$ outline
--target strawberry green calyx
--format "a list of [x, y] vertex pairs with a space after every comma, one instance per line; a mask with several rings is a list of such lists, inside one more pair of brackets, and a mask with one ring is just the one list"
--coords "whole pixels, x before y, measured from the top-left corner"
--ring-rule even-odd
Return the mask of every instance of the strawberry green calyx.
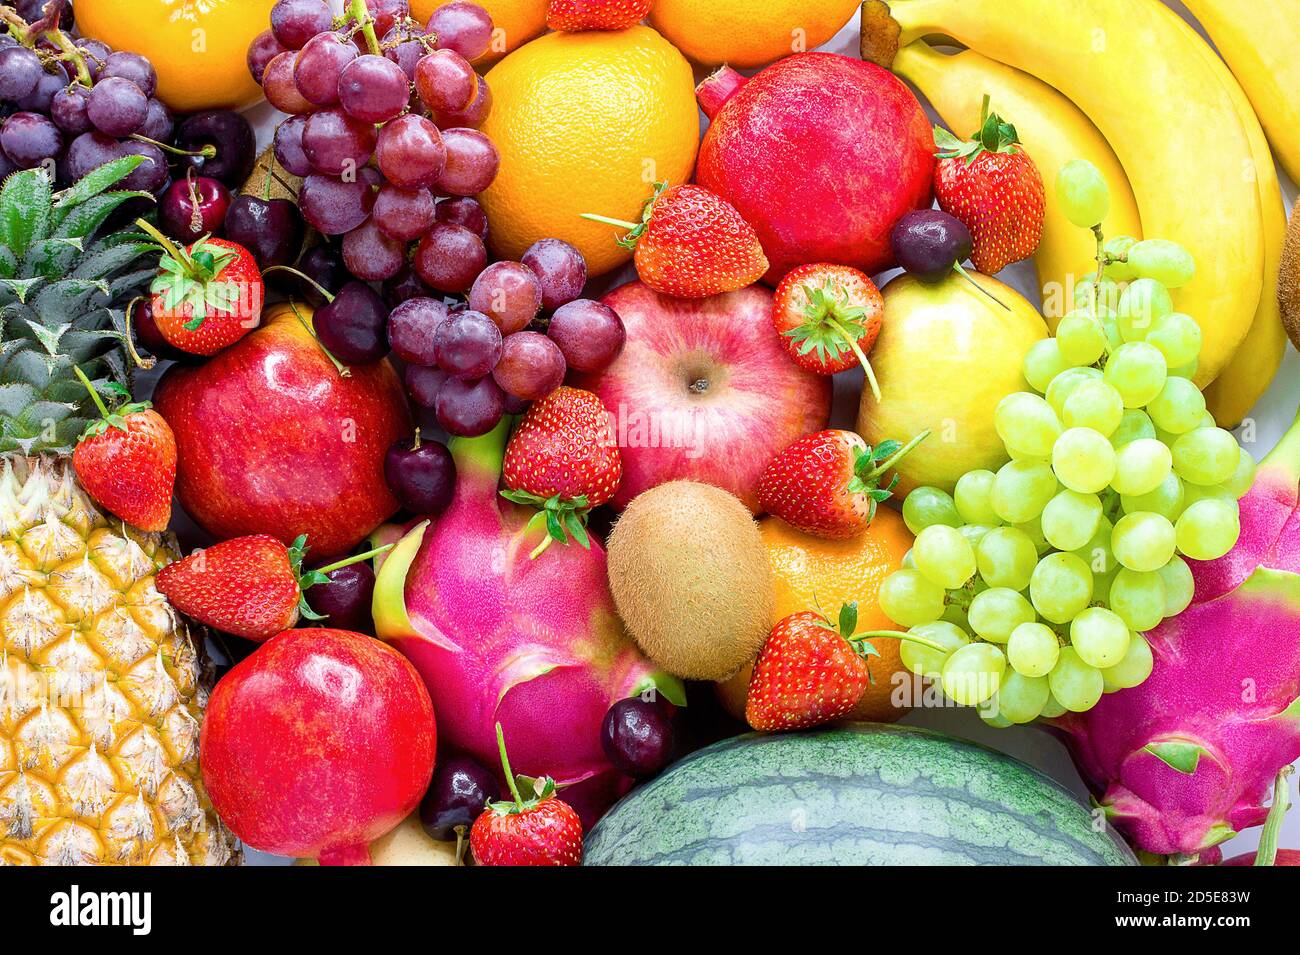
[[1002, 120], [997, 114], [990, 112], [990, 96], [985, 94], [982, 106], [980, 128], [970, 140], [960, 140], [945, 128], [936, 125], [934, 132], [938, 150], [936, 157], [942, 159], [965, 158], [969, 166], [983, 153], [1004, 154], [1014, 154], [1022, 151], [1015, 126]]
[[594, 214], [585, 213], [580, 216], [587, 220], [608, 225], [625, 230], [627, 234], [616, 240], [619, 246], [630, 251], [636, 248], [637, 242], [651, 221], [657, 201], [670, 186], [667, 181], [655, 182], [653, 194], [644, 202], [641, 221], [637, 223]]
[[[501, 723], [496, 722], [496, 733], [503, 772], [513, 800], [492, 801], [488, 803], [488, 808], [499, 816], [516, 815], [532, 809], [555, 794], [557, 786], [554, 779], [548, 776], [538, 778], [515, 775], [511, 769]], [[524, 788], [532, 790], [533, 795], [525, 799], [521, 792], [521, 783]]]
[[590, 549], [590, 538], [585, 526], [590, 511], [588, 499], [584, 494], [567, 500], [556, 495], [546, 499], [526, 492], [506, 489], [500, 492], [502, 497], [515, 503], [540, 509], [527, 526], [528, 533], [544, 523], [547, 536], [530, 555], [530, 559], [536, 559], [554, 542], [568, 544], [571, 536], [585, 549]]
[[849, 482], [846, 489], [849, 494], [866, 494], [870, 500], [867, 522], [874, 519], [878, 504], [890, 498], [901, 477], [896, 473], [890, 482], [882, 488], [881, 481], [886, 472], [893, 467], [932, 433], [927, 429], [919, 434], [905, 445], [895, 440], [887, 440], [874, 448], [868, 447], [858, 451], [854, 463], [854, 476]]
[[840, 635], [849, 643], [857, 655], [865, 659], [871, 656], [880, 656], [879, 652], [865, 637], [856, 635], [858, 619], [858, 606], [856, 601], [850, 601], [842, 605], [836, 622], [832, 622], [828, 617], [822, 614], [817, 626]]
[[833, 282], [828, 278], [821, 286], [803, 285], [806, 302], [804, 309], [804, 321], [799, 325], [782, 333], [797, 344], [801, 356], [815, 351], [819, 360], [826, 362], [840, 359], [846, 349], [851, 350], [862, 366], [875, 399], [881, 401], [879, 385], [869, 361], [857, 341], [868, 333], [866, 309], [853, 303], [847, 292], [841, 289], [837, 292]]
[[125, 418], [134, 413], [150, 409], [152, 405], [148, 402], [129, 402], [130, 392], [120, 384], [110, 382], [105, 385], [105, 390], [111, 391], [114, 395], [128, 399], [128, 403], [111, 410], [106, 405], [90, 380], [78, 366], [74, 365], [73, 370], [86, 389], [100, 414], [100, 419], [89, 424], [79, 440], [83, 441], [87, 439], [104, 433], [111, 427], [125, 432], [129, 431]]
[[175, 310], [186, 304], [190, 304], [192, 317], [183, 327], [193, 332], [201, 326], [210, 309], [217, 311], [232, 311], [238, 306], [240, 295], [239, 284], [217, 280], [224, 269], [239, 257], [234, 252], [209, 243], [209, 235], [199, 239], [187, 249], [178, 247], [148, 222], [138, 219], [136, 224], [157, 242], [163, 252], [159, 264], [160, 273], [151, 285], [150, 292], [162, 295], [164, 308]]
[[396, 545], [392, 543], [341, 560], [318, 569], [303, 571], [302, 565], [308, 550], [306, 535], [299, 535], [289, 547], [288, 553], [292, 571], [298, 582], [299, 596], [298, 611], [302, 617], [312, 620], [324, 620], [328, 615], [318, 614], [312, 609], [307, 601], [305, 592], [312, 586], [329, 582], [328, 573], [373, 558], [390, 550]]

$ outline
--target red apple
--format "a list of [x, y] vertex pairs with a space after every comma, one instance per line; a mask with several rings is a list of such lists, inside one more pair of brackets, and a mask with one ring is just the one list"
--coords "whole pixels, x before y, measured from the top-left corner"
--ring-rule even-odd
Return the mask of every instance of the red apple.
[[757, 482], [770, 460], [794, 439], [826, 427], [831, 407], [831, 380], [799, 369], [781, 344], [772, 323], [773, 294], [761, 285], [706, 299], [682, 300], [660, 295], [638, 281], [613, 290], [603, 301], [618, 313], [626, 329], [626, 344], [620, 356], [602, 373], [577, 378], [577, 386], [597, 393], [613, 417], [624, 467], [622, 482], [611, 504], [620, 509], [645, 490], [672, 480], [690, 479], [716, 485], [737, 495], [753, 512], [758, 513]]
[[[155, 391], [154, 404], [176, 435], [178, 455], [176, 493], [188, 514], [220, 540], [253, 533], [267, 533], [287, 543], [305, 533], [314, 559], [345, 553], [399, 508], [385, 481], [383, 463], [388, 447], [413, 429], [400, 380], [387, 361], [352, 367], [343, 376], [291, 309], [286, 305], [268, 309], [262, 326], [199, 367], [171, 367]], [[299, 304], [298, 313], [310, 322], [311, 310]]]
[[232, 669], [212, 691], [201, 733], [200, 754], [204, 783], [220, 819], [248, 846], [278, 855], [321, 859], [322, 864], [369, 863], [366, 845], [396, 827], [418, 804], [431, 780], [436, 751], [436, 731], [431, 700], [420, 676], [401, 654], [376, 639], [342, 630], [304, 629], [281, 632]]

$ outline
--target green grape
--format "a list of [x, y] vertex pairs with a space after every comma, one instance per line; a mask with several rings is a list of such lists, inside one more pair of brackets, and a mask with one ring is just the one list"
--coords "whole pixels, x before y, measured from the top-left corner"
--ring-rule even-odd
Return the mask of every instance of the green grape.
[[1027, 599], [1017, 591], [1006, 588], [990, 588], [975, 596], [969, 607], [968, 620], [973, 631], [986, 640], [996, 643], [1006, 643], [1012, 631], [1022, 623], [1033, 622], [1036, 618], [1035, 611]]
[[1105, 180], [1096, 166], [1086, 160], [1076, 159], [1065, 164], [1058, 173], [1056, 184], [1057, 195], [1067, 219], [1080, 228], [1091, 229], [1103, 223], [1110, 209], [1110, 192]]
[[1016, 392], [1006, 396], [997, 405], [994, 418], [996, 430], [1007, 448], [1014, 449], [1028, 456], [1044, 458], [1051, 453], [1052, 446], [1061, 431], [1061, 424], [1054, 410], [1041, 396], [1027, 392]]
[[878, 602], [884, 614], [900, 626], [911, 627], [934, 622], [940, 618], [944, 610], [945, 593], [943, 588], [931, 581], [917, 570], [903, 569], [891, 574], [883, 580], [878, 592]]
[[988, 643], [978, 642], [968, 644], [957, 649], [949, 656], [942, 669], [941, 684], [945, 694], [956, 703], [963, 705], [977, 705], [991, 698], [997, 691], [1006, 667], [1006, 660], [1001, 648]]
[[1126, 408], [1142, 408], [1158, 395], [1163, 387], [1167, 377], [1167, 366], [1163, 355], [1153, 346], [1145, 342], [1129, 342], [1116, 349], [1107, 362], [1104, 374], [1105, 380], [1119, 392]]
[[[1133, 237], [1127, 236], [1118, 236], [1107, 241], [1102, 250], [1110, 257], [1117, 259], [1122, 259], [1126, 257], [1129, 251], [1139, 241]], [[1119, 282], [1128, 282], [1138, 277], [1137, 273], [1127, 261], [1113, 261], [1105, 267], [1103, 274], [1107, 277]]]
[[1111, 546], [1116, 559], [1123, 567], [1140, 572], [1154, 571], [1165, 565], [1174, 554], [1176, 539], [1174, 526], [1168, 519], [1153, 513], [1127, 514], [1117, 522], [1112, 533]]
[[1029, 586], [1030, 579], [1038, 560], [1038, 553], [1032, 539], [1021, 530], [1011, 527], [998, 527], [985, 534], [977, 546], [977, 564], [980, 575], [989, 586], [1021, 591]]
[[1165, 432], [1175, 435], [1179, 435], [1193, 431], [1199, 426], [1206, 409], [1206, 402], [1203, 394], [1192, 381], [1185, 378], [1168, 377], [1159, 394], [1148, 403], [1146, 410], [1155, 426]]
[[1088, 367], [1066, 369], [1051, 382], [1045, 395], [1046, 399], [1058, 416], [1063, 414], [1065, 402], [1077, 387], [1085, 381], [1090, 380], [1100, 380], [1103, 376], [1103, 372], [1099, 369]]
[[958, 515], [969, 524], [998, 525], [1001, 521], [992, 506], [991, 497], [995, 479], [994, 473], [987, 470], [974, 470], [967, 473], [957, 480], [953, 496]]
[[1172, 456], [1169, 448], [1157, 439], [1146, 438], [1129, 442], [1115, 454], [1115, 472], [1110, 485], [1122, 495], [1143, 495], [1159, 489], [1172, 470]]
[[1218, 485], [1232, 478], [1240, 462], [1240, 450], [1232, 433], [1216, 427], [1197, 429], [1176, 439], [1172, 447], [1173, 470], [1186, 482], [1203, 486]]
[[1128, 285], [1122, 293], [1116, 313], [1119, 330], [1125, 343], [1143, 342], [1158, 320], [1173, 312], [1172, 297], [1163, 285], [1149, 279], [1140, 279]]
[[1123, 338], [1120, 330], [1117, 315], [1112, 309], [1102, 315], [1102, 322], [1104, 330], [1106, 334], [1109, 350], [1113, 352], [1117, 348], [1123, 343]]
[[1127, 650], [1120, 662], [1102, 670], [1105, 692], [1135, 687], [1144, 682], [1153, 670], [1154, 663], [1153, 656], [1149, 643], [1140, 633], [1133, 633]]
[[1031, 520], [1013, 526], [1026, 534], [1033, 542], [1037, 555], [1041, 556], [1051, 550], [1051, 546], [1047, 541], [1042, 531], [1041, 515]]
[[1164, 582], [1159, 572], [1149, 572], [1143, 573], [1121, 568], [1111, 582], [1107, 602], [1110, 608], [1121, 618], [1130, 630], [1142, 631], [1154, 628], [1165, 615], [1166, 596]]
[[997, 696], [998, 714], [1013, 724], [1025, 724], [1031, 722], [1039, 716], [1050, 694], [1048, 682], [1044, 677], [1032, 677], [1026, 676], [1013, 669], [1006, 669], [1003, 675]]
[[1087, 606], [1091, 599], [1093, 584], [1093, 574], [1087, 564], [1078, 556], [1072, 553], [1052, 553], [1042, 558], [1035, 568], [1030, 580], [1030, 599], [1038, 614], [1050, 622], [1060, 624], [1067, 623]]
[[1172, 241], [1161, 239], [1149, 239], [1136, 243], [1128, 252], [1128, 263], [1137, 275], [1154, 280], [1171, 289], [1181, 288], [1191, 281], [1196, 271], [1194, 259], [1183, 247]]
[[1130, 631], [1123, 619], [1111, 610], [1101, 607], [1088, 607], [1071, 620], [1070, 629], [1071, 644], [1083, 662], [1100, 669], [1118, 663], [1126, 652], [1130, 641]]
[[1197, 502], [1186, 508], [1176, 522], [1177, 544], [1178, 550], [1187, 557], [1203, 561], [1214, 560], [1225, 555], [1235, 546], [1240, 534], [1240, 527], [1238, 506], [1235, 500], [1208, 499]]
[[1007, 655], [1009, 663], [1017, 672], [1030, 677], [1042, 677], [1047, 675], [1057, 663], [1060, 647], [1056, 634], [1048, 627], [1038, 622], [1027, 622], [1018, 626], [1013, 630], [1007, 643]]
[[1003, 521], [1014, 524], [1021, 524], [1038, 516], [1056, 491], [1057, 483], [1051, 468], [1047, 464], [1035, 461], [1013, 460], [1002, 466], [996, 474], [991, 497], [991, 503], [994, 510]]
[[918, 534], [925, 528], [933, 525], [960, 526], [962, 521], [952, 497], [942, 490], [934, 487], [922, 486], [911, 491], [903, 501], [902, 514], [906, 525], [913, 534]]
[[[1105, 276], [1098, 284], [1095, 272], [1090, 273], [1075, 284], [1074, 303], [1077, 308], [1096, 308], [1100, 317], [1107, 312], [1114, 312], [1118, 305], [1122, 290], [1119, 283]], [[1094, 289], [1096, 300], [1094, 304]]]
[[1231, 492], [1223, 485], [1204, 486], [1185, 483], [1182, 507], [1179, 512], [1179, 516], [1193, 505], [1204, 500], [1219, 500], [1229, 504], [1234, 504], [1237, 500]]
[[1191, 569], [1181, 557], [1176, 556], [1158, 572], [1164, 586], [1165, 602], [1163, 612], [1164, 617], [1171, 617], [1180, 613], [1189, 606], [1194, 595], [1195, 583]]
[[1112, 446], [1117, 450], [1129, 442], [1143, 438], [1156, 438], [1156, 430], [1151, 420], [1145, 411], [1137, 409], [1125, 409], [1119, 425], [1110, 436]]
[[1114, 475], [1116, 452], [1106, 437], [1098, 432], [1089, 428], [1076, 427], [1066, 430], [1057, 440], [1052, 453], [1052, 470], [1060, 483], [1072, 490], [1082, 493], [1098, 493], [1107, 487]]
[[1088, 380], [1078, 385], [1064, 402], [1062, 419], [1066, 427], [1083, 427], [1090, 428], [1105, 436], [1111, 435], [1118, 427], [1125, 411], [1122, 398], [1114, 388], [1103, 380]]
[[1083, 494], [1068, 489], [1058, 492], [1045, 507], [1041, 517], [1041, 525], [1045, 539], [1053, 547], [1062, 551], [1074, 551], [1088, 543], [1100, 525], [1103, 509], [1100, 499], [1094, 494]]
[[1252, 455], [1243, 447], [1240, 451], [1238, 464], [1232, 476], [1223, 483], [1224, 489], [1238, 499], [1245, 496], [1253, 486], [1257, 465]]
[[1157, 514], [1171, 521], [1175, 520], [1184, 508], [1184, 485], [1177, 475], [1170, 471], [1158, 487], [1144, 494], [1136, 495], [1121, 495], [1121, 507], [1125, 514], [1132, 514], [1150, 512]]
[[946, 589], [959, 589], [976, 573], [976, 561], [974, 552], [969, 542], [958, 530], [944, 525], [933, 525], [922, 530], [915, 540], [913, 546], [913, 557], [917, 570], [936, 584]]
[[985, 534], [992, 530], [994, 525], [976, 524], [967, 524], [957, 529], [970, 545], [974, 549]]
[[988, 712], [987, 707], [981, 707], [978, 712], [982, 721], [988, 726], [999, 729], [1005, 729], [1011, 727], [1013, 724], [999, 713], [992, 713]]
[[1168, 368], [1168, 376], [1182, 378], [1190, 380], [1194, 379], [1199, 369], [1199, 358], [1185, 365]]
[[1163, 353], [1170, 368], [1180, 367], [1197, 362], [1201, 350], [1203, 337], [1201, 329], [1194, 319], [1183, 313], [1173, 312], [1155, 321], [1145, 340]]
[[940, 676], [944, 664], [953, 651], [971, 642], [969, 636], [958, 626], [948, 621], [937, 621], [910, 628], [909, 633], [945, 647], [944, 652], [919, 643], [903, 640], [899, 642], [900, 659], [914, 674], [929, 678], [936, 679]]
[[1065, 709], [1075, 712], [1085, 712], [1097, 704], [1104, 690], [1104, 681], [1099, 670], [1083, 661], [1073, 646], [1061, 647], [1058, 662], [1048, 677], [1051, 694]]
[[1075, 550], [1074, 553], [1081, 558], [1097, 578], [1113, 573], [1118, 566], [1111, 550], [1111, 540], [1113, 532], [1113, 526], [1110, 520], [1103, 515], [1098, 527], [1091, 540], [1083, 547]]
[[1067, 367], [1092, 365], [1105, 353], [1108, 343], [1104, 326], [1098, 318], [1081, 309], [1071, 312], [1064, 316], [1058, 325], [1055, 340], [1059, 346], [1058, 352]]
[[1022, 369], [1025, 379], [1039, 394], [1044, 393], [1053, 379], [1072, 366], [1063, 356], [1057, 338], [1047, 338], [1035, 342], [1028, 351], [1023, 361]]
[[[1047, 702], [1044, 706], [1040, 715], [1044, 718], [1049, 719], [1053, 719], [1065, 715], [1066, 709], [1049, 693], [1049, 697]], [[1050, 680], [1049, 682], [1049, 690], [1050, 692]]]

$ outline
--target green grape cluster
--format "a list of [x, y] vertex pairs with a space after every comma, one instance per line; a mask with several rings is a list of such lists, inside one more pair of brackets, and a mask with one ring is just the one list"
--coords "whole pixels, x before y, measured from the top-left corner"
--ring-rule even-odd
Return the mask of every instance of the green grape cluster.
[[[1092, 708], [1105, 693], [1141, 684], [1152, 671], [1152, 652], [1142, 633], [1186, 608], [1193, 597], [1193, 576], [1184, 558], [1211, 561], [1231, 551], [1240, 533], [1238, 502], [1254, 482], [1255, 462], [1230, 433], [1217, 427], [1192, 379], [1201, 347], [1201, 332], [1193, 318], [1175, 311], [1171, 291], [1190, 281], [1196, 269], [1191, 256], [1174, 242], [1123, 237], [1105, 243], [1098, 227], [1099, 270], [1076, 290], [1076, 309], [1062, 318], [1055, 337], [1038, 342], [1024, 358], [1023, 373], [1032, 390], [1009, 395], [996, 407], [995, 426], [1010, 458], [998, 471], [976, 470], [962, 476], [951, 495], [935, 487], [916, 488], [904, 501], [903, 517], [916, 539], [900, 570], [883, 581], [878, 598], [883, 612], [925, 643], [902, 641], [901, 658], [914, 673], [937, 680], [954, 703], [982, 706], [984, 720], [1000, 727]], [[1109, 203], [1104, 181], [1088, 163], [1063, 168], [1058, 189], [1068, 218], [1081, 225], [1103, 218]]]

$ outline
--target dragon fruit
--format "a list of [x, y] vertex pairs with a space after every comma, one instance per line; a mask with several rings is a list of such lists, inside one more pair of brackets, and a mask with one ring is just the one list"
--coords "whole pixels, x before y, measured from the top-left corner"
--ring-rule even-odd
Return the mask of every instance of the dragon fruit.
[[1140, 849], [1161, 854], [1197, 855], [1245, 828], [1262, 824], [1269, 813], [1264, 802], [1280, 770], [1300, 756], [1300, 420], [1262, 464], [1251, 491], [1240, 501], [1242, 533], [1234, 549], [1218, 561], [1192, 564], [1197, 587], [1191, 606], [1146, 635], [1156, 660], [1152, 674], [1142, 685], [1105, 696], [1093, 710], [1057, 719], [1080, 768], [1112, 822]]
[[[672, 703], [684, 703], [681, 681], [655, 670], [626, 635], [608, 590], [605, 551], [594, 538], [588, 551], [576, 544], [552, 547], [534, 561], [529, 555], [544, 533], [532, 519], [537, 512], [499, 497], [498, 485], [509, 426], [504, 422], [484, 437], [453, 440], [451, 450], [458, 469], [454, 502], [439, 518], [411, 527], [380, 565], [373, 606], [377, 635], [403, 653], [420, 672], [433, 698], [440, 739], [491, 767], [499, 764], [495, 724], [501, 722], [515, 768], [528, 775], [549, 775], [572, 788], [565, 795], [590, 822], [626, 788], [602, 751], [599, 727], [611, 703], [655, 687]], [[389, 527], [380, 536], [397, 537], [402, 532]]]

